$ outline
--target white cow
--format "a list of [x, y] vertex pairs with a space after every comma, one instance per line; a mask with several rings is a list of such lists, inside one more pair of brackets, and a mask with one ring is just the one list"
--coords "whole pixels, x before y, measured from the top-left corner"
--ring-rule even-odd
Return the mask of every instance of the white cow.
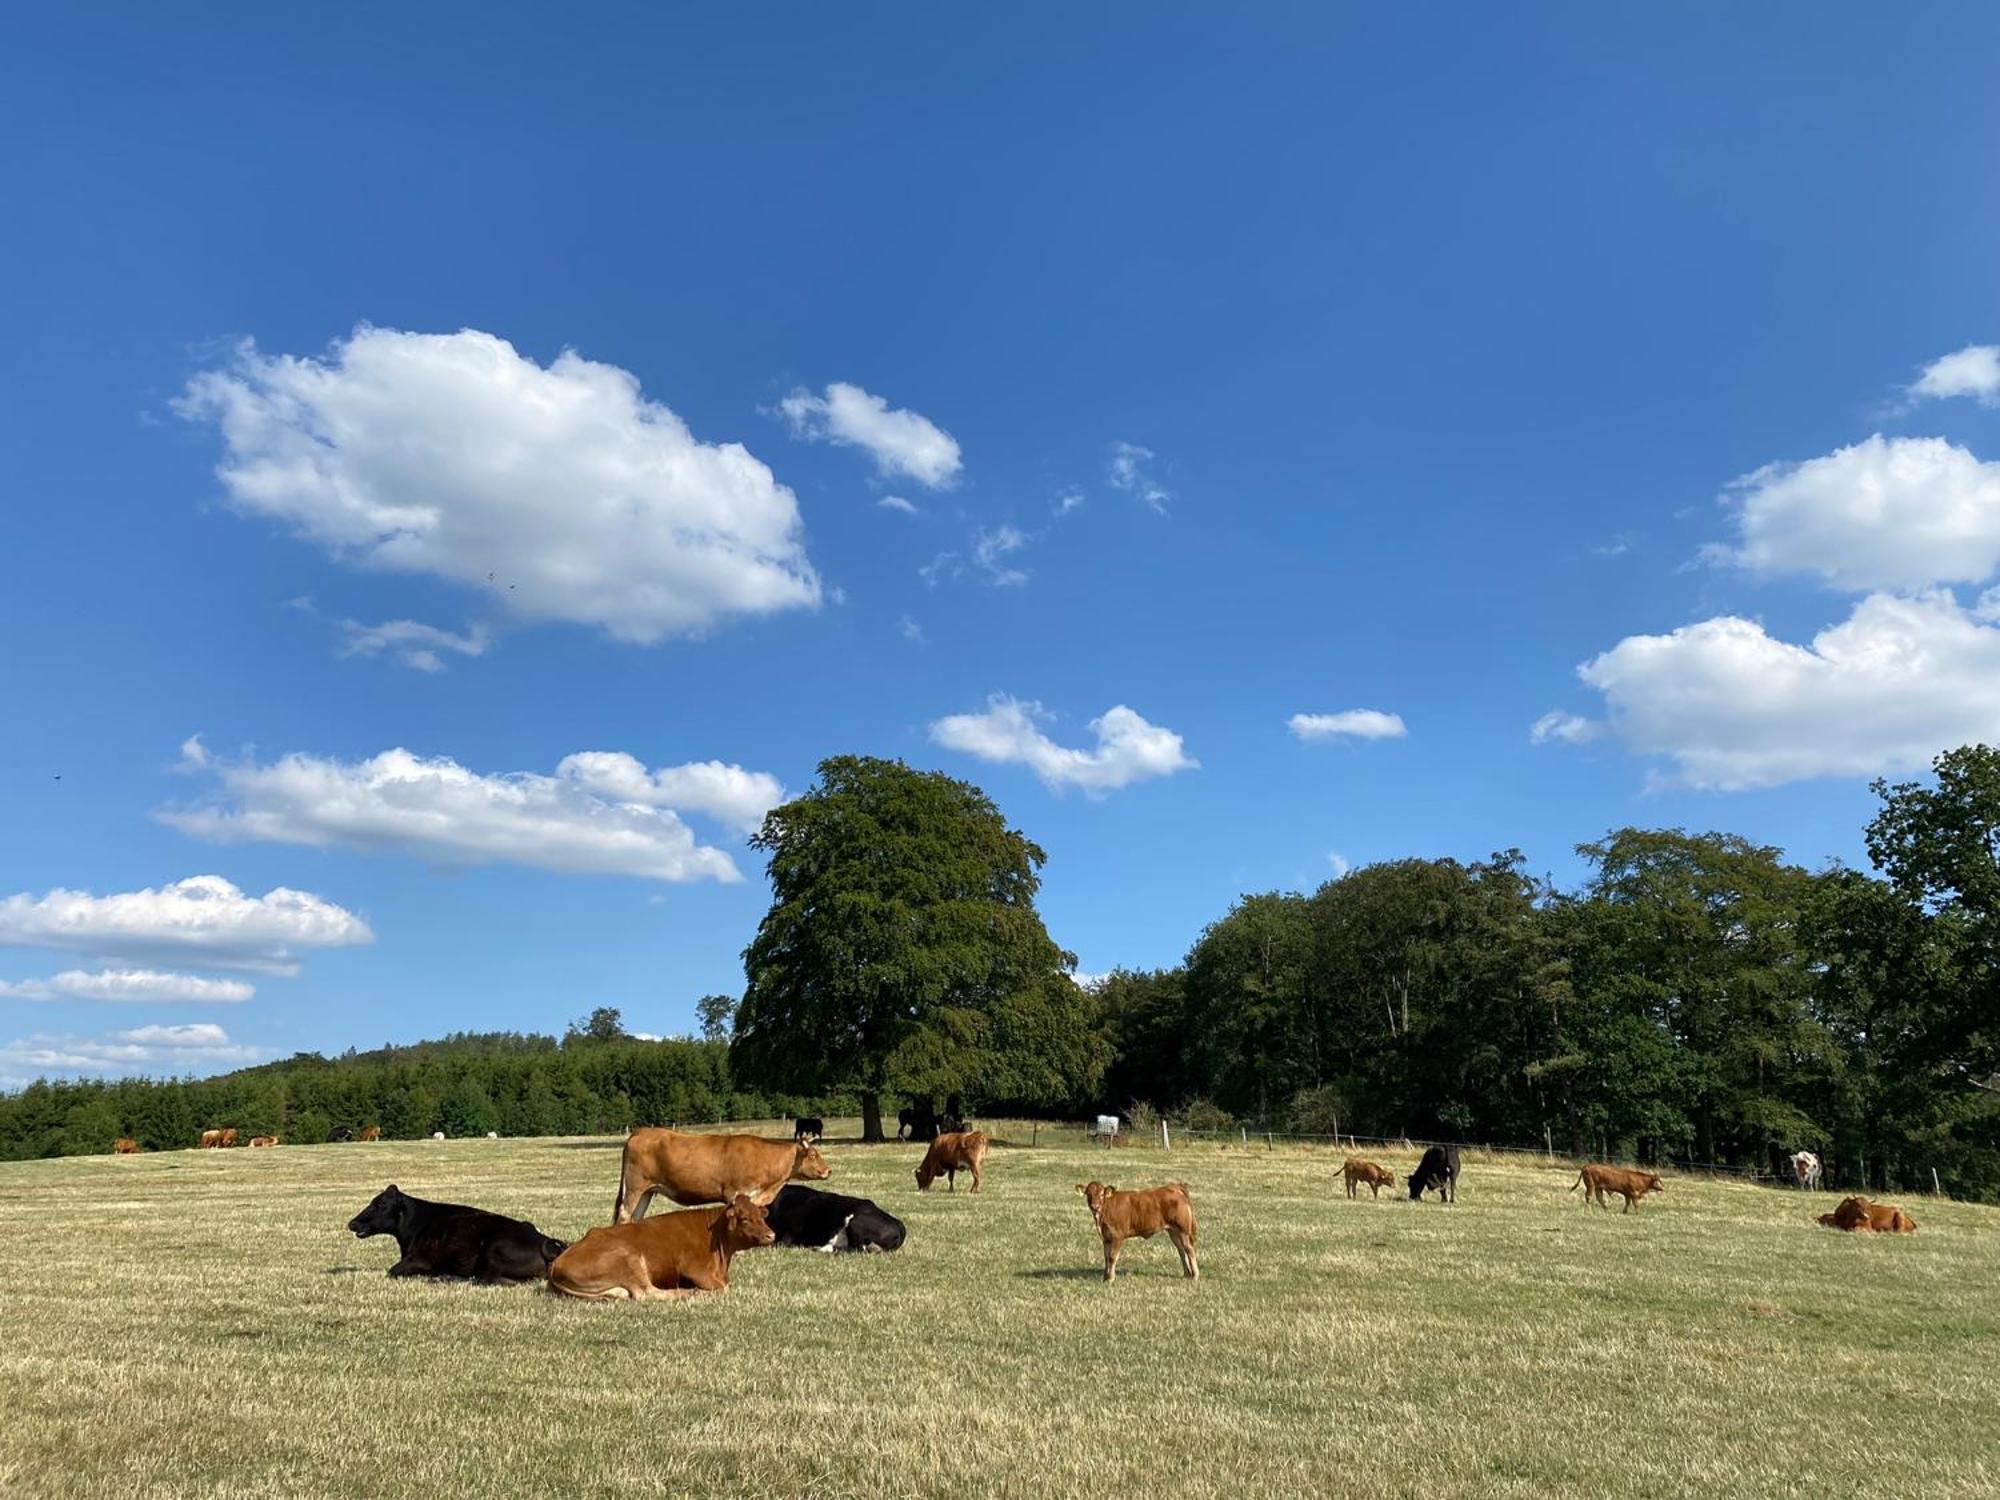
[[1813, 1152], [1802, 1150], [1791, 1155], [1790, 1160], [1799, 1188], [1806, 1190], [1817, 1190], [1821, 1187], [1823, 1171], [1822, 1161]]

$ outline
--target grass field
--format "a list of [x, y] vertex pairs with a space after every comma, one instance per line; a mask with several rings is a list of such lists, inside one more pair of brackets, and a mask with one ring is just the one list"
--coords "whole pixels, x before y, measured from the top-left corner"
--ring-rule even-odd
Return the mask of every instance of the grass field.
[[[984, 1496], [1993, 1495], [2000, 1492], [2000, 1211], [1906, 1198], [1922, 1227], [1915, 1237], [1844, 1236], [1812, 1226], [1834, 1197], [1680, 1178], [1631, 1217], [1580, 1208], [1571, 1168], [1468, 1160], [1458, 1206], [1344, 1199], [1329, 1151], [1201, 1148], [1177, 1151], [996, 1148], [983, 1195], [914, 1192], [915, 1148], [832, 1144], [833, 1188], [870, 1195], [910, 1225], [907, 1248], [887, 1257], [762, 1250], [737, 1259], [729, 1294], [685, 1304], [577, 1305], [540, 1291], [387, 1280], [393, 1241], [355, 1242], [342, 1226], [382, 1185], [520, 1215], [570, 1239], [609, 1215], [619, 1142], [476, 1140], [179, 1153], [0, 1165], [0, 1484], [9, 1496]], [[1185, 1284], [1165, 1238], [1128, 1247], [1117, 1286], [1101, 1284], [1097, 1237], [1072, 1184], [1094, 1175], [1132, 1186], [1183, 1178], [1200, 1214], [1202, 1281]]]

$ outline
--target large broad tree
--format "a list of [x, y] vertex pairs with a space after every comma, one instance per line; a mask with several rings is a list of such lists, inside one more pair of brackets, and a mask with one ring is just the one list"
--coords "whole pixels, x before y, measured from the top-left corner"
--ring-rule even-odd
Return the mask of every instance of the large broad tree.
[[737, 1011], [731, 1057], [736, 1073], [756, 1086], [810, 1093], [853, 1088], [863, 1100], [864, 1140], [880, 1141], [882, 1097], [891, 1090], [1049, 1104], [1068, 1102], [1095, 1087], [1106, 1056], [1091, 1001], [1069, 977], [1076, 959], [1051, 940], [1034, 906], [1044, 852], [1006, 822], [986, 794], [968, 783], [874, 757], [836, 757], [821, 763], [813, 789], [769, 814], [752, 844], [769, 854], [774, 903], [745, 954], [747, 988]]

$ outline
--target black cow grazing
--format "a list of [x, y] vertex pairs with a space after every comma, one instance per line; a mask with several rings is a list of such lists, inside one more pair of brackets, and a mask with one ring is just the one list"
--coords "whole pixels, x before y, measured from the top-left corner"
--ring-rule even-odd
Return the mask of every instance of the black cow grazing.
[[905, 1224], [868, 1200], [788, 1183], [765, 1210], [765, 1217], [777, 1236], [776, 1244], [832, 1252], [895, 1251], [905, 1242]]
[[1407, 1179], [1410, 1201], [1420, 1201], [1424, 1191], [1433, 1188], [1439, 1190], [1441, 1201], [1447, 1203], [1455, 1202], [1455, 1186], [1461, 1168], [1458, 1147], [1433, 1145], [1426, 1150], [1417, 1168]]
[[466, 1278], [493, 1284], [546, 1279], [549, 1264], [568, 1247], [566, 1242], [545, 1235], [528, 1222], [461, 1205], [432, 1202], [405, 1195], [392, 1183], [346, 1226], [360, 1239], [388, 1233], [396, 1239], [402, 1256], [387, 1272], [391, 1277], [414, 1276]]
[[795, 1117], [795, 1140], [815, 1140], [824, 1136], [824, 1121], [817, 1117]]
[[947, 1113], [937, 1117], [935, 1127], [937, 1134], [963, 1133], [967, 1128], [966, 1123], [959, 1115]]

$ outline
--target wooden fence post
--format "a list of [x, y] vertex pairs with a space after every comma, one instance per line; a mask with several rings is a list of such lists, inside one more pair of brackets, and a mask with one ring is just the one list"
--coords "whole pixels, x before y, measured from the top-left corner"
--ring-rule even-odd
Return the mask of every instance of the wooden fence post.
[[1170, 1151], [1171, 1147], [1169, 1130], [1166, 1118], [1162, 1116], [1159, 1123], [1163, 1150]]

